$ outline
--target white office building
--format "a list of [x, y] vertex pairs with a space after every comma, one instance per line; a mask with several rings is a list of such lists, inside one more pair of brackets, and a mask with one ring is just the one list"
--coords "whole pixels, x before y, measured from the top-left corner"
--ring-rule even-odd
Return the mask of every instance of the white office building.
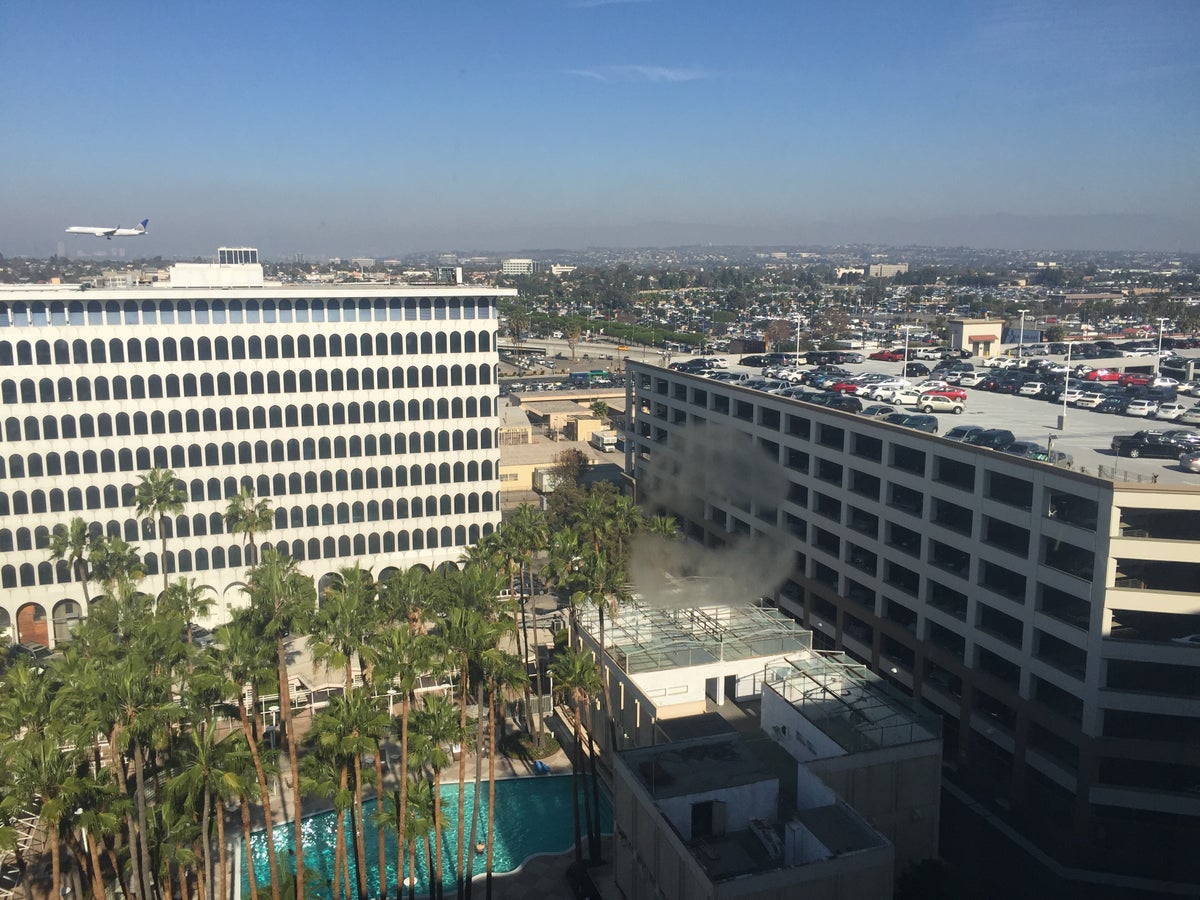
[[[947, 756], [959, 779], [1066, 866], [1115, 871], [1153, 879], [1200, 884], [1194, 849], [1200, 829], [1200, 650], [1188, 642], [1200, 629], [1200, 488], [1181, 482], [1132, 482], [1062, 469], [846, 413], [630, 361], [625, 462], [641, 496], [679, 516], [688, 537], [715, 549], [754, 539], [773, 542], [773, 555], [791, 569], [772, 601], [813, 631], [813, 649], [845, 651], [944, 715]], [[716, 444], [724, 448], [707, 470], [695, 462]]]
[[501, 271], [503, 275], [528, 275], [533, 274], [540, 270], [539, 264], [535, 260], [527, 258], [510, 258], [502, 260]]
[[[357, 561], [380, 575], [393, 568], [447, 564], [499, 524], [496, 361], [497, 299], [515, 291], [473, 286], [291, 286], [266, 282], [251, 250], [236, 248], [218, 264], [173, 266], [170, 281], [123, 289], [89, 289], [76, 285], [6, 287], [0, 291], [0, 629], [14, 640], [58, 644], [85, 612], [82, 590], [65, 563], [48, 559], [51, 530], [78, 515], [103, 534], [121, 537], [139, 547], [153, 586], [165, 570], [211, 588], [218, 600], [212, 619], [221, 622], [238, 602], [247, 559], [240, 536], [227, 533], [222, 519], [230, 497], [246, 485], [274, 506], [274, 528], [255, 542], [292, 554], [316, 580]], [[166, 522], [164, 559], [156, 523], [137, 519], [133, 497], [139, 475], [153, 468], [173, 468], [187, 493], [184, 513]]]

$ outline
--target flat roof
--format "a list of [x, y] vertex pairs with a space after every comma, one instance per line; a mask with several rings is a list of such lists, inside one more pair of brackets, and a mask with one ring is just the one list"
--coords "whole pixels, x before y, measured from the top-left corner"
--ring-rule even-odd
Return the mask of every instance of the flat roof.
[[890, 686], [880, 677], [842, 652], [814, 650], [788, 659], [766, 672], [766, 685], [848, 753], [936, 740], [941, 734], [940, 716], [922, 708]]
[[623, 762], [656, 801], [708, 791], [718, 788], [725, 789], [778, 779], [744, 744], [739, 735], [733, 734], [628, 750], [620, 753]]
[[[697, 607], [673, 609], [656, 608], [636, 600], [622, 605], [615, 615], [606, 617], [604, 631], [605, 649], [616, 664], [629, 674], [704, 665], [724, 660], [740, 660], [784, 655], [811, 649], [812, 633], [777, 609], [747, 605]], [[597, 643], [599, 634], [599, 609], [586, 605], [577, 612], [577, 622]]]
[[[1175, 460], [1119, 457], [1110, 448], [1114, 434], [1127, 434], [1142, 430], [1198, 430], [1175, 422], [1101, 413], [1069, 407], [1065, 414], [1065, 428], [1059, 429], [1059, 418], [1063, 413], [1063, 404], [967, 388], [966, 410], [961, 415], [937, 414], [941, 433], [961, 424], [1012, 430], [1017, 440], [1034, 441], [1045, 446], [1051, 438], [1053, 450], [1069, 453], [1074, 461], [1072, 469], [1058, 469], [1113, 483], [1121, 490], [1136, 482], [1187, 488], [1200, 492], [1200, 475], [1182, 471]], [[847, 424], [863, 421], [863, 430], [887, 429], [933, 447], [956, 446], [977, 456], [982, 465], [989, 459], [1000, 459], [1034, 472], [1045, 469], [1048, 464], [986, 449], [943, 442], [938, 437], [901, 426], [769, 395], [739, 385], [712, 383], [710, 379], [662, 369], [659, 365], [630, 361], [632, 367], [643, 367], [657, 374], [696, 379], [698, 383], [710, 383], [713, 389], [730, 389], [794, 405], [797, 411], [816, 412]], [[1121, 357], [1104, 360], [1084, 360], [1092, 368], [1146, 369], [1157, 365], [1152, 357]], [[844, 365], [853, 375], [880, 372], [897, 377], [901, 364], [869, 360], [861, 364]], [[732, 370], [758, 374], [760, 369], [731, 364]], [[1179, 403], [1200, 405], [1200, 398], [1180, 396]], [[1045, 357], [1057, 361], [1065, 361], [1064, 355]], [[1085, 383], [1072, 377], [1072, 385]]]

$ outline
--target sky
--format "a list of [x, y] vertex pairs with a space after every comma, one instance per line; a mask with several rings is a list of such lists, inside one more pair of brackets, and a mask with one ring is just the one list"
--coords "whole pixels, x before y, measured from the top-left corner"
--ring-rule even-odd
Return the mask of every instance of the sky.
[[181, 3], [6, 0], [0, 14], [0, 254], [38, 256], [96, 246], [95, 239], [64, 235], [67, 225], [131, 225], [149, 216], [150, 234], [124, 242], [129, 254], [186, 257], [211, 255], [218, 245], [257, 245], [266, 257], [388, 256], [435, 250], [466, 252], [601, 246], [877, 242], [1024, 248], [1200, 250], [1200, 4], [1193, 0], [808, 3], [800, 0], [404, 0], [347, 2], [192, 0]]

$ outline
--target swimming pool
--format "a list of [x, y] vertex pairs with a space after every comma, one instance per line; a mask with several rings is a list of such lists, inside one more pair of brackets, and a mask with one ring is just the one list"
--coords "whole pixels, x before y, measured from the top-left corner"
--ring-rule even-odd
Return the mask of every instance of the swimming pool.
[[[511, 872], [532, 855], [563, 852], [574, 847], [571, 775], [497, 780], [493, 872]], [[333, 875], [336, 840], [336, 812], [330, 811], [305, 817], [302, 823], [306, 866], [320, 873], [319, 882], [328, 883]], [[441, 794], [445, 811], [442, 857], [443, 884], [454, 887], [457, 861], [457, 783], [442, 786]], [[368, 890], [375, 895], [378, 883], [377, 829], [371, 822], [375, 801], [364, 802]], [[251, 852], [260, 889], [270, 881], [265, 835], [260, 832], [251, 837]], [[387, 850], [387, 886], [392, 890], [396, 882], [396, 858], [395, 833], [387, 832], [384, 837]], [[294, 841], [291, 824], [275, 827], [276, 848], [282, 863]], [[428, 887], [423, 841], [417, 852], [417, 894], [425, 893]], [[486, 841], [487, 782], [480, 784], [481, 808], [476, 840]], [[608, 799], [601, 795], [601, 832], [612, 832], [612, 814]], [[346, 839], [349, 850], [352, 884], [356, 875], [349, 813], [346, 814]], [[466, 790], [467, 840], [470, 834], [473, 786], [469, 781]], [[472, 874], [481, 876], [486, 870], [486, 854], [476, 854]], [[243, 865], [242, 898], [249, 898], [248, 876]]]

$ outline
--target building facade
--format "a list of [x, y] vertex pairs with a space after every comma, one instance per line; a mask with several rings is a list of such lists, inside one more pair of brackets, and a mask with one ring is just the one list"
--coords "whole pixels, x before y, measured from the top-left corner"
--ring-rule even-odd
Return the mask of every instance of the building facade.
[[[1200, 650], [1179, 638], [1200, 633], [1200, 492], [1195, 485], [1117, 482], [1024, 460], [868, 419], [630, 361], [626, 466], [642, 499], [678, 515], [689, 538], [716, 547], [751, 539], [774, 541], [793, 569], [772, 600], [814, 632], [814, 648], [843, 650], [944, 715], [946, 758], [964, 784], [994, 804], [1050, 854], [1067, 864], [1200, 884], [1200, 869], [1191, 850], [1200, 834]], [[698, 450], [720, 442], [736, 448], [728, 464], [697, 471]]]
[[[497, 298], [516, 292], [471, 286], [286, 286], [263, 281], [261, 265], [185, 265], [170, 282], [125, 290], [83, 289], [78, 285], [13, 287], [0, 291], [0, 628], [15, 640], [59, 644], [85, 612], [82, 590], [66, 563], [48, 558], [51, 531], [78, 515], [94, 532], [122, 538], [140, 548], [151, 585], [165, 570], [211, 588], [217, 599], [212, 621], [223, 621], [239, 600], [247, 553], [239, 536], [228, 534], [222, 519], [230, 497], [246, 486], [274, 507], [273, 529], [255, 542], [289, 553], [317, 580], [357, 561], [381, 575], [391, 568], [449, 563], [499, 523], [496, 361]], [[164, 524], [138, 519], [133, 498], [139, 476], [152, 468], [173, 468], [187, 495], [184, 511]]]

